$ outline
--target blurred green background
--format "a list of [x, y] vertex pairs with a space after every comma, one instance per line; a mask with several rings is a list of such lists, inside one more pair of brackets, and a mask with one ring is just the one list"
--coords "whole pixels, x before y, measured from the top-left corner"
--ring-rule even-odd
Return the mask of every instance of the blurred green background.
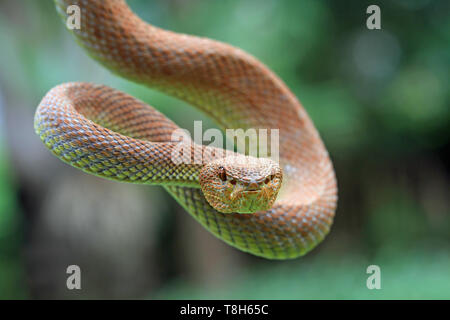
[[[339, 202], [334, 225], [324, 242], [306, 256], [292, 261], [267, 261], [233, 249], [211, 235], [189, 216], [162, 188], [121, 184], [93, 177], [64, 164], [50, 154], [33, 131], [33, 113], [45, 93], [55, 85], [69, 81], [86, 81], [109, 85], [129, 93], [156, 107], [182, 127], [192, 129], [194, 121], [206, 117], [182, 102], [114, 76], [87, 56], [75, 42], [58, 17], [52, 1], [2, 0], [0, 7], [0, 298], [50, 298], [77, 299], [100, 298], [186, 298], [315, 299], [450, 298], [450, 225], [449, 160], [450, 114], [449, 95], [450, 35], [449, 2], [428, 0], [364, 1], [189, 0], [127, 1], [144, 20], [166, 29], [214, 38], [242, 48], [259, 58], [279, 75], [300, 99], [316, 125], [333, 159], [339, 184]], [[82, 272], [82, 291], [69, 291], [66, 287], [66, 267], [72, 264], [80, 265]], [[366, 8], [370, 3], [381, 6], [382, 30], [368, 30]], [[381, 268], [381, 290], [368, 290], [366, 268], [373, 263]]]

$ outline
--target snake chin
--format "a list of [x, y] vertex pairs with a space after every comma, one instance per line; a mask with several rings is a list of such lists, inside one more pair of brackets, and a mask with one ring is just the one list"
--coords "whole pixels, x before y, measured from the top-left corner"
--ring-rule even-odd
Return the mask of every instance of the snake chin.
[[273, 205], [276, 199], [282, 183], [282, 173], [281, 169], [277, 163], [269, 159], [248, 157], [236, 157], [219, 159], [205, 165], [200, 172], [199, 180], [202, 191], [207, 201], [213, 208], [222, 213], [236, 213], [249, 214], [270, 209]]

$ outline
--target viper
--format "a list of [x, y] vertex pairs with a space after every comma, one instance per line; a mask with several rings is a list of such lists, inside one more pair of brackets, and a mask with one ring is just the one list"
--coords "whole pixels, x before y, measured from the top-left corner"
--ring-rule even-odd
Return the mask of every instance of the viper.
[[[186, 156], [177, 152], [178, 141], [173, 141], [173, 133], [180, 128], [164, 115], [145, 103], [127, 94], [103, 85], [75, 82], [58, 85], [47, 93], [37, 108], [34, 125], [36, 133], [51, 152], [63, 161], [90, 174], [119, 181], [162, 186], [202, 225], [213, 234], [236, 248], [264, 258], [275, 259], [295, 258], [305, 254], [322, 241], [329, 231], [333, 221], [337, 202], [337, 185], [333, 166], [328, 153], [317, 131], [302, 105], [281, 79], [257, 59], [242, 50], [215, 40], [163, 30], [145, 22], [135, 15], [123, 0], [55, 0], [56, 8], [65, 22], [69, 16], [67, 6], [76, 5], [80, 8], [80, 28], [70, 30], [77, 42], [97, 61], [114, 73], [187, 102], [205, 113], [214, 120], [221, 129], [279, 129], [278, 161], [265, 157], [257, 157], [219, 148], [191, 143]], [[200, 162], [182, 161], [200, 153]]]

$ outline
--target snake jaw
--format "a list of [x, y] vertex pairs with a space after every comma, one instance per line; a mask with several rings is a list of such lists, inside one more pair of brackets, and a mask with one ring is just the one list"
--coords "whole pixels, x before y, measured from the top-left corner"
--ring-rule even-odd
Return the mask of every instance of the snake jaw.
[[239, 201], [242, 197], [242, 189], [240, 190], [233, 190], [230, 195], [229, 197], [231, 202]]

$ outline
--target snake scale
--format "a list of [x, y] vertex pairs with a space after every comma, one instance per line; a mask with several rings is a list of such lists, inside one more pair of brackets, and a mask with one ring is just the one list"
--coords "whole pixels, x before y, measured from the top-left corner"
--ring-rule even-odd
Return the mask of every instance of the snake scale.
[[[201, 163], [176, 163], [171, 159], [176, 143], [170, 138], [178, 126], [153, 108], [127, 94], [106, 86], [87, 83], [65, 83], [50, 90], [41, 101], [35, 115], [35, 131], [52, 153], [65, 162], [88, 173], [119, 181], [163, 186], [201, 225], [228, 244], [246, 252], [269, 259], [288, 259], [303, 255], [316, 246], [328, 233], [333, 221], [337, 200], [337, 185], [333, 167], [327, 151], [314, 125], [297, 99], [280, 78], [255, 58], [240, 49], [210, 39], [171, 32], [148, 24], [135, 15], [123, 0], [55, 0], [57, 9], [65, 22], [68, 17], [67, 6], [78, 5], [81, 10], [81, 28], [71, 30], [77, 41], [92, 57], [114, 73], [190, 103], [211, 117], [221, 129], [238, 128], [279, 129], [279, 163], [263, 158], [257, 159], [229, 151], [193, 144], [190, 150], [192, 154], [208, 151], [227, 154], [225, 159], [204, 155]], [[236, 165], [227, 161], [229, 155], [243, 160]]]

